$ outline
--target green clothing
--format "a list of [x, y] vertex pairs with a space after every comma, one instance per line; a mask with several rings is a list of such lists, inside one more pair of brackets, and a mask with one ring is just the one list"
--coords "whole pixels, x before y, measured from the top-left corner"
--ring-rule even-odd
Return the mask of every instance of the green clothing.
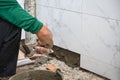
[[0, 0], [0, 18], [2, 18], [17, 26], [18, 27], [22, 28], [27, 31], [33, 33], [35, 33], [41, 29], [43, 25], [43, 23], [42, 23], [32, 16], [21, 7], [16, 0]]

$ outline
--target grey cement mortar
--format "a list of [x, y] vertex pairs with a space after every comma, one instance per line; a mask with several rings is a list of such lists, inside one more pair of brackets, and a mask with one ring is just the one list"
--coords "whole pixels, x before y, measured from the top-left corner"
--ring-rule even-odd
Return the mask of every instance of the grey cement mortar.
[[[63, 76], [63, 80], [108, 80], [108, 79], [101, 77], [88, 71], [82, 70], [81, 71], [79, 67], [77, 67], [73, 68], [66, 64], [66, 61], [65, 63], [63, 62], [64, 60], [63, 61], [59, 60], [54, 57], [47, 56], [43, 56], [41, 57], [36, 59], [34, 64], [27, 65], [23, 66], [17, 68], [17, 73], [23, 72], [29, 70], [46, 70], [46, 68], [48, 65], [52, 65], [55, 66], [60, 69]], [[31, 52], [32, 53], [27, 56], [31, 56], [35, 53], [32, 51], [32, 46], [30, 45], [31, 46], [27, 46], [30, 48]], [[0, 78], [0, 80], [8, 80], [9, 78], [10, 77], [6, 77], [4, 78]], [[60, 53], [64, 50], [61, 51], [61, 49], [55, 48], [57, 52], [61, 52]], [[20, 49], [22, 49], [21, 47]], [[75, 61], [74, 63], [76, 63]]]
[[45, 56], [43, 56], [43, 57], [45, 61], [44, 62], [46, 63], [42, 63], [41, 60], [42, 59], [37, 59], [35, 64], [31, 65], [27, 65], [22, 67], [19, 67], [17, 70], [17, 72], [27, 70], [31, 69], [29, 70], [46, 70], [46, 68], [48, 65], [52, 65], [55, 66], [60, 69], [63, 76], [63, 80], [108, 80], [106, 79], [101, 77], [94, 74], [90, 72], [87, 72], [83, 70], [80, 70], [79, 67], [75, 68], [70, 67], [63, 62], [59, 60], [55, 59], [57, 58], [52, 58]]
[[92, 73], [83, 71], [78, 68], [72, 68], [65, 64], [65, 63], [54, 58], [55, 59], [53, 59], [42, 65], [34, 69], [46, 70], [45, 69], [45, 67], [49, 66], [47, 65], [51, 65], [55, 66], [61, 70], [63, 76], [63, 80], [107, 80], [105, 79], [104, 79], [93, 74]]
[[[63, 62], [59, 60], [55, 59], [57, 58], [52, 58], [47, 56], [43, 56], [40, 58], [36, 59], [35, 63], [33, 64], [22, 66], [17, 68], [17, 73], [23, 72], [29, 70], [46, 70], [46, 68], [48, 65], [52, 65], [55, 66], [60, 69], [63, 77], [63, 80], [108, 80], [104, 78], [96, 75], [90, 72], [84, 71], [85, 70], [80, 70], [79, 67], [74, 68], [70, 67]], [[3, 78], [1, 79], [0, 80], [7, 80], [10, 78]]]

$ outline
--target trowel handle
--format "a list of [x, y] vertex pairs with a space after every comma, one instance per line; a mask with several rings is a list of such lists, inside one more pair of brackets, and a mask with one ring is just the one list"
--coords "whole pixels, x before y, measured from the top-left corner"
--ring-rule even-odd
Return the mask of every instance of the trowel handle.
[[60, 69], [57, 69], [56, 72], [56, 74], [60, 75], [63, 79], [63, 74]]

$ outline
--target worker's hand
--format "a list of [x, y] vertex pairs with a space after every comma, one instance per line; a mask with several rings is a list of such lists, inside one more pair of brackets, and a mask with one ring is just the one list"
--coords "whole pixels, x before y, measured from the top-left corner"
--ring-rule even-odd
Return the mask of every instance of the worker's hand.
[[41, 43], [39, 44], [42, 45], [47, 48], [52, 48], [53, 46], [53, 37], [52, 32], [47, 28], [48, 27], [44, 25], [36, 34]]
[[39, 54], [49, 54], [50, 53], [50, 49], [44, 47], [36, 46], [34, 47], [34, 51], [35, 51]]
[[42, 45], [40, 41], [39, 41], [33, 45], [33, 47], [34, 51], [35, 51], [39, 54], [49, 54], [51, 49], [47, 48]]

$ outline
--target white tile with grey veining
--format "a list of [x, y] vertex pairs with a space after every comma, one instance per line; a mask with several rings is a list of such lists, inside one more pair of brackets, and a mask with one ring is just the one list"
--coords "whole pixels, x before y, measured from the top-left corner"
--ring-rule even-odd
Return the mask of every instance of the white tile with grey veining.
[[[118, 37], [120, 32], [119, 26], [120, 26], [118, 21], [112, 20], [106, 20], [105, 18], [89, 16], [90, 15], [83, 15], [83, 17], [80, 16], [82, 15], [75, 13], [73, 13], [66, 11], [54, 9], [49, 8], [41, 7], [41, 11], [39, 12], [38, 13], [40, 17], [37, 17], [44, 20], [41, 20], [48, 24], [51, 28], [55, 37], [55, 44], [56, 44], [62, 47], [67, 48], [76, 52], [78, 52], [82, 54], [86, 54], [93, 57], [97, 58], [101, 60], [109, 63], [110, 64], [114, 64], [113, 58], [116, 57], [114, 53], [119, 53], [120, 38]], [[118, 68], [119, 66], [119, 60], [115, 60], [117, 65]], [[69, 45], [70, 43], [71, 45], [71, 46]], [[83, 19], [83, 23], [82, 21]], [[118, 54], [117, 56], [119, 56]], [[82, 27], [83, 26], [85, 27]]]
[[[49, 26], [51, 29], [53, 33], [54, 37], [55, 44], [59, 45], [60, 46], [76, 52], [81, 52], [81, 50], [85, 50], [84, 47], [85, 46], [81, 43], [81, 29], [82, 31], [81, 27], [82, 29], [81, 18], [81, 14], [70, 12], [62, 10], [54, 9], [43, 7], [40, 6], [39, 9], [42, 11], [38, 11], [37, 14], [38, 16], [37, 17], [42, 21], [48, 25], [49, 25]], [[78, 34], [79, 32], [80, 34]]]
[[100, 75], [104, 76], [111, 80], [119, 80], [120, 78], [119, 73], [120, 75], [120, 69], [110, 65], [109, 64], [94, 58], [83, 54], [80, 56], [82, 56], [81, 59], [82, 57], [81, 61], [82, 59], [81, 63], [81, 67], [82, 67], [93, 72], [95, 72]]
[[[55, 44], [62, 47], [76, 52], [81, 54], [81, 66], [98, 74], [103, 75], [113, 80], [119, 80], [120, 78], [119, 76], [120, 72], [120, 58], [119, 60], [120, 54], [120, 36], [119, 38], [120, 30], [120, 22], [119, 20], [115, 20], [102, 17], [85, 14], [83, 14], [66, 10], [55, 8], [48, 7], [42, 6], [37, 4], [37, 18], [48, 25], [48, 27], [52, 30], [54, 37]], [[105, 15], [99, 14], [103, 16]]]
[[41, 5], [41, 6], [55, 8], [64, 10], [75, 11], [80, 12], [82, 7], [82, 0], [35, 0], [37, 1], [37, 5]]
[[[82, 26], [81, 19], [82, 19], [80, 14], [75, 13], [71, 13], [67, 11], [60, 10], [54, 9], [49, 8], [41, 7], [41, 15], [39, 15], [44, 22], [44, 19], [46, 23], [51, 27], [55, 37], [55, 43], [61, 46], [62, 47], [67, 48], [71, 50], [73, 50], [77, 52], [81, 52], [81, 54], [86, 54], [99, 59], [104, 59], [102, 60], [109, 63], [112, 61], [116, 48], [114, 47], [115, 45], [119, 46], [119, 37], [118, 37], [120, 32], [119, 25], [118, 21], [108, 19], [107, 21], [105, 18], [89, 16], [90, 15], [84, 15], [83, 18], [83, 24]], [[70, 43], [73, 46], [69, 46]], [[85, 27], [82, 27], [83, 25]], [[78, 26], [79, 24], [79, 28]]]
[[24, 0], [17, 0], [20, 5], [24, 8]]
[[[83, 25], [82, 34], [81, 32], [82, 36], [81, 43], [83, 43], [88, 52], [87, 54], [85, 53], [83, 54], [85, 54], [98, 59], [102, 61], [110, 64], [114, 64], [113, 61], [115, 59], [113, 59], [115, 55], [120, 57], [120, 55], [117, 53], [120, 53], [119, 49], [120, 45], [120, 36], [119, 38], [120, 30], [120, 25], [118, 25], [119, 21], [117, 21], [117, 24], [115, 20], [111, 20], [109, 19], [107, 20], [103, 18], [99, 17], [95, 17], [87, 15], [83, 15]], [[120, 68], [120, 60], [118, 59], [116, 63], [117, 64], [116, 66]]]
[[120, 20], [120, 0], [83, 0], [82, 12], [87, 14], [92, 15], [104, 17], [115, 19]]
[[114, 44], [115, 52], [112, 58], [111, 63], [111, 64], [115, 66], [115, 67], [120, 69], [120, 43], [119, 43], [115, 45]]

